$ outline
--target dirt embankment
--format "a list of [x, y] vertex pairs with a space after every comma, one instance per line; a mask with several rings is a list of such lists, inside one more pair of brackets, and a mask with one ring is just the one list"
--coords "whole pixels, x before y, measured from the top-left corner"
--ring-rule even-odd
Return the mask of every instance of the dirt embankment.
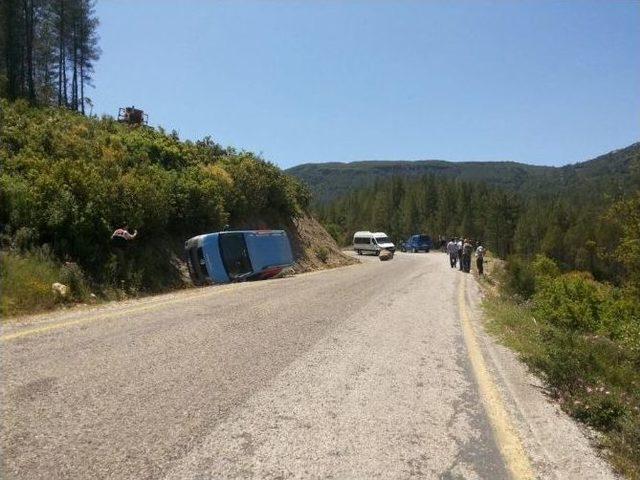
[[296, 262], [294, 268], [294, 272], [299, 273], [310, 271], [349, 265], [358, 263], [358, 260], [344, 255], [334, 240], [316, 219], [309, 215], [306, 215], [293, 220], [289, 228], [290, 238]]

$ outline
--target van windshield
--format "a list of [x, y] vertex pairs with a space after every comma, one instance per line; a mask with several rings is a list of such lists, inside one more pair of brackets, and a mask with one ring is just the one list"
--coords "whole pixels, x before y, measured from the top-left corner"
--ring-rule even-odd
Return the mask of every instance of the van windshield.
[[390, 239], [387, 237], [376, 237], [375, 239], [378, 244], [392, 243]]

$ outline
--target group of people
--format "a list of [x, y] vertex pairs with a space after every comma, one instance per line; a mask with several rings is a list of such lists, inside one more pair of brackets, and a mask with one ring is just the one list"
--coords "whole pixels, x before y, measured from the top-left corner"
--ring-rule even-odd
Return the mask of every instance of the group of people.
[[453, 238], [447, 243], [446, 250], [449, 256], [450, 264], [451, 268], [456, 268], [457, 265], [461, 271], [469, 273], [471, 266], [471, 257], [475, 249], [476, 263], [477, 270], [479, 275], [483, 275], [483, 271], [485, 250], [480, 242], [473, 242], [469, 239]]

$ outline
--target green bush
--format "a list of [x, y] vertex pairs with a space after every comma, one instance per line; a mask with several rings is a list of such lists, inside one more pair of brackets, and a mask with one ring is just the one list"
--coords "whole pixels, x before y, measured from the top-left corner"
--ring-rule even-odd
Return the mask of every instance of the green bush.
[[34, 247], [37, 237], [37, 232], [33, 228], [25, 227], [20, 227], [15, 233], [13, 237], [13, 242], [15, 246], [19, 251], [24, 252], [29, 250]]
[[532, 270], [537, 282], [544, 279], [554, 279], [560, 275], [560, 270], [556, 263], [551, 259], [541, 254], [535, 256], [535, 257], [531, 263]]
[[611, 293], [606, 299], [602, 308], [602, 315], [604, 328], [608, 336], [613, 340], [620, 343], [622, 349], [634, 358], [640, 370], [640, 299], [636, 298], [634, 291], [628, 291], [624, 289], [611, 289]]
[[533, 296], [534, 312], [537, 316], [545, 319], [551, 323], [564, 329], [581, 332], [599, 332], [603, 324], [603, 309], [606, 299], [611, 293], [611, 288], [593, 280], [590, 274], [582, 272], [573, 272], [559, 276], [541, 284]]
[[513, 256], [508, 259], [505, 270], [504, 287], [507, 294], [514, 295], [522, 299], [528, 299], [532, 297], [535, 291], [535, 273], [529, 262], [520, 257]]
[[90, 291], [84, 274], [80, 268], [76, 263], [66, 262], [61, 268], [59, 274], [59, 282], [70, 288], [70, 298], [76, 301], [81, 301], [87, 299], [90, 293]]

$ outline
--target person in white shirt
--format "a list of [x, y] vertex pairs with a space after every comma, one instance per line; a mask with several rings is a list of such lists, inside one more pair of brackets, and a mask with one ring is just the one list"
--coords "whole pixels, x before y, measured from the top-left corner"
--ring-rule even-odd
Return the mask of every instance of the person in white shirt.
[[450, 263], [450, 267], [455, 269], [458, 258], [458, 248], [457, 244], [453, 238], [448, 242], [446, 250], [449, 255]]
[[463, 256], [463, 242], [461, 238], [457, 240], [457, 247], [458, 251], [457, 254], [459, 262], [459, 268], [462, 272], [463, 268], [463, 264], [462, 260]]

